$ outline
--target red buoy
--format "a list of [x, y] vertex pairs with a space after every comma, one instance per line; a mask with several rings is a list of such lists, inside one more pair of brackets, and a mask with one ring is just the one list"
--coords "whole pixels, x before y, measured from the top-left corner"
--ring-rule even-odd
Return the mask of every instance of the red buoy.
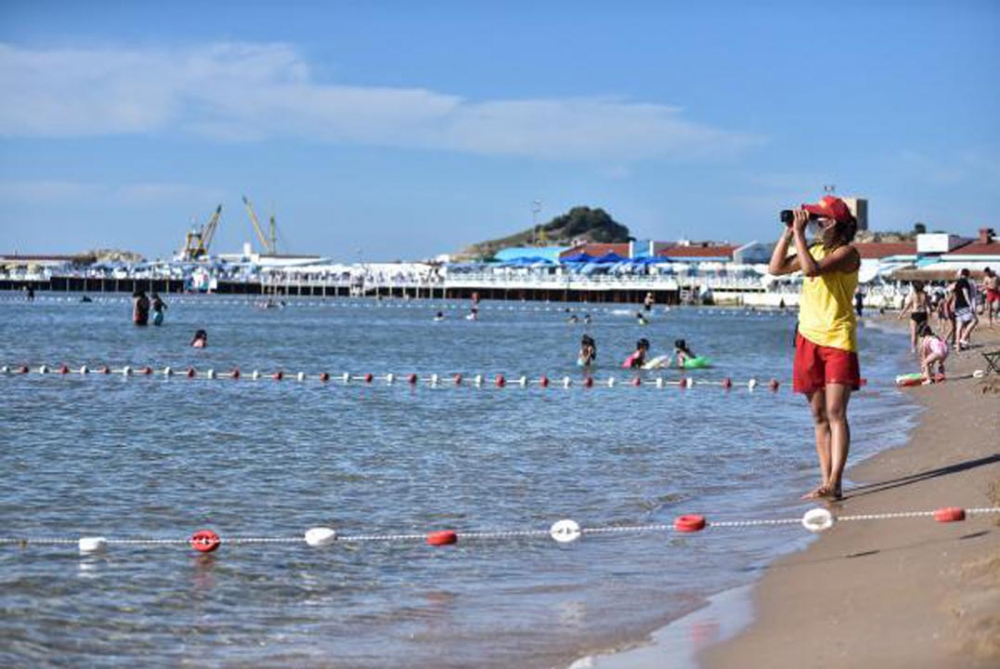
[[691, 533], [700, 531], [704, 529], [706, 525], [706, 521], [703, 516], [694, 514], [680, 515], [675, 520], [674, 525], [674, 529], [679, 532]]
[[642, 381], [640, 377], [636, 377], [631, 381], [631, 385], [636, 386], [638, 386], [637, 387], [642, 385]]
[[539, 380], [539, 385], [544, 388], [550, 387], [549, 386], [550, 382], [548, 378], [549, 377], [542, 375]]
[[272, 375], [273, 380], [278, 381], [279, 381], [283, 380], [284, 376], [283, 371], [279, 370]]
[[186, 377], [189, 378], [193, 378], [195, 377], [197, 373], [195, 369], [189, 367], [186, 371]]
[[501, 388], [505, 387], [506, 381], [503, 375], [497, 375], [495, 379], [495, 383], [496, 387]]
[[463, 379], [462, 374], [460, 374], [456, 373], [453, 378], [456, 386], [461, 385]]
[[772, 392], [776, 392], [779, 389], [780, 383], [777, 379], [771, 379], [769, 383], [769, 388]]
[[23, 374], [27, 374], [29, 370], [27, 366], [23, 365], [18, 368], [18, 373]]
[[443, 530], [428, 533], [426, 541], [428, 545], [437, 546], [448, 545], [457, 543], [457, 533], [452, 530]]
[[868, 382], [867, 378], [861, 378], [859, 381], [859, 386], [862, 387], [867, 386]]
[[146, 366], [141, 369], [140, 372], [143, 375], [150, 375], [154, 372], [153, 371], [151, 367]]
[[240, 371], [238, 368], [234, 368], [231, 373], [233, 379], [239, 379], [241, 375]]
[[955, 507], [946, 507], [935, 510], [934, 515], [934, 520], [941, 523], [965, 521], [966, 516], [965, 508]]
[[192, 535], [189, 541], [191, 547], [200, 552], [205, 553], [213, 552], [220, 546], [221, 540], [219, 536], [211, 530], [199, 530]]
[[732, 379], [727, 377], [722, 382], [722, 386], [723, 388], [728, 390], [732, 388], [733, 384]]
[[372, 383], [373, 379], [373, 374], [371, 373], [367, 373], [364, 378], [365, 383]]
[[323, 372], [319, 374], [319, 380], [322, 382], [327, 382], [329, 379], [329, 374], [325, 372]]
[[64, 363], [59, 369], [59, 373], [62, 374], [68, 374], [69, 372], [69, 368]]
[[411, 385], [415, 385], [417, 382], [418, 378], [416, 374], [411, 373], [408, 377], [408, 383]]

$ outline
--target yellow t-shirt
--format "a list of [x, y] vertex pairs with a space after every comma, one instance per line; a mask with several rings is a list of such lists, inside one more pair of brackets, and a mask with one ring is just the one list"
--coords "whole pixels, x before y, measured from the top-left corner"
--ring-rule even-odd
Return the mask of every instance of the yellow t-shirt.
[[[858, 270], [850, 272], [836, 272], [826, 273], [816, 277], [804, 277], [800, 301], [799, 322], [798, 330], [801, 335], [815, 344], [853, 352], [857, 352], [856, 321], [852, 302], [858, 283]], [[820, 244], [815, 244], [809, 248], [810, 255], [818, 262], [827, 255], [827, 250]]]

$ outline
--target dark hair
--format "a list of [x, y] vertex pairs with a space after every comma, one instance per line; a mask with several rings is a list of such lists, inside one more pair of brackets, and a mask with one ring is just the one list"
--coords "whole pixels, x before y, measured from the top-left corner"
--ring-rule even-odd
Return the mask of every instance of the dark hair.
[[923, 322], [918, 326], [917, 333], [917, 337], [932, 336], [936, 336], [927, 323]]
[[647, 338], [642, 338], [637, 341], [636, 347], [639, 348], [643, 348], [647, 349], [651, 346]]

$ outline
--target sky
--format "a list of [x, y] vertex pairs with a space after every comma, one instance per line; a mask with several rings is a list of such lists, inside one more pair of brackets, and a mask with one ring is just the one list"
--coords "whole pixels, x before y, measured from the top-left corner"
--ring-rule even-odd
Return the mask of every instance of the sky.
[[344, 262], [429, 258], [547, 221], [574, 206], [602, 207], [640, 239], [771, 240], [779, 230], [777, 211], [821, 198], [824, 186], [834, 185], [838, 194], [869, 198], [871, 226], [877, 230], [910, 230], [915, 222], [971, 237], [982, 226], [1000, 229], [1000, 5], [995, 0], [787, 2], [501, 2], [234, 2], [0, 1], [0, 253], [70, 253], [96, 248], [129, 249], [151, 258], [168, 258], [182, 246], [185, 232], [224, 206], [212, 252], [235, 252], [255, 237], [240, 196], [247, 195], [261, 219], [277, 216], [280, 252], [321, 255]]

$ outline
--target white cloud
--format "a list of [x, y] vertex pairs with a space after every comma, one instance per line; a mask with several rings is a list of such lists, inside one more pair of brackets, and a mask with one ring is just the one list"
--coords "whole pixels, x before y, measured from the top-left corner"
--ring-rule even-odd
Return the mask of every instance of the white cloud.
[[325, 142], [443, 150], [492, 155], [516, 155], [556, 159], [592, 159], [624, 161], [651, 158], [687, 158], [724, 157], [763, 141], [759, 138], [714, 128], [686, 119], [680, 108], [616, 98], [474, 100], [419, 88], [340, 86], [313, 81], [307, 63], [287, 44], [226, 44], [186, 49], [79, 49], [35, 50], [0, 43], [0, 87], [6, 99], [0, 110], [0, 137], [68, 137], [157, 133], [181, 131], [230, 142], [287, 136]]

